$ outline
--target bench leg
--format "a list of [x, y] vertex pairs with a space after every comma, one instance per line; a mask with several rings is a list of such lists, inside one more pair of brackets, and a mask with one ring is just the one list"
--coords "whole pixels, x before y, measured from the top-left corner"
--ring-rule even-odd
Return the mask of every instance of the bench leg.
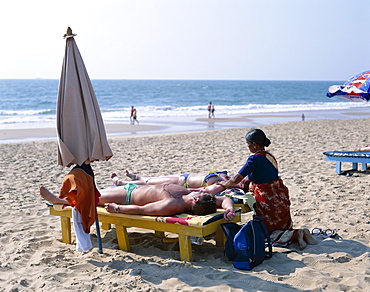
[[155, 236], [159, 238], [165, 238], [165, 232], [159, 231], [155, 231]]
[[225, 244], [226, 238], [222, 229], [221, 226], [219, 226], [216, 232], [216, 238], [215, 236], [216, 242], [216, 246], [219, 247], [223, 247]]
[[118, 242], [119, 249], [126, 251], [131, 251], [129, 242], [127, 230], [125, 226], [117, 225], [116, 226], [116, 234]]
[[62, 242], [64, 243], [71, 244], [72, 240], [71, 239], [71, 227], [70, 218], [61, 216], [61, 224], [62, 238]]
[[339, 174], [341, 173], [341, 163], [342, 162], [338, 161], [336, 163], [336, 173]]
[[111, 224], [107, 223], [102, 223], [101, 227], [102, 227], [103, 230], [110, 230], [111, 228]]
[[358, 163], [352, 163], [352, 169], [357, 171], [358, 169]]
[[367, 170], [367, 163], [362, 163], [362, 170], [365, 171]]
[[192, 260], [192, 250], [191, 245], [190, 236], [181, 234], [179, 234], [179, 242], [180, 254], [180, 258], [182, 261], [186, 261], [191, 262]]

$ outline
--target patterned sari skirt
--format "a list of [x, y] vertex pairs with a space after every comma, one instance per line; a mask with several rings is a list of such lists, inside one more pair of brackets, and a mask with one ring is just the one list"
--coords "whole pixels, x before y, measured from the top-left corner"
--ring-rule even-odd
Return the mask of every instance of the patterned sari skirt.
[[255, 207], [256, 215], [259, 216], [264, 217], [264, 222], [275, 246], [287, 246], [297, 238], [298, 230], [293, 230], [293, 225], [290, 212], [290, 202], [288, 189], [283, 182], [279, 177], [279, 179], [263, 184], [250, 184], [250, 191], [253, 192], [256, 202]]

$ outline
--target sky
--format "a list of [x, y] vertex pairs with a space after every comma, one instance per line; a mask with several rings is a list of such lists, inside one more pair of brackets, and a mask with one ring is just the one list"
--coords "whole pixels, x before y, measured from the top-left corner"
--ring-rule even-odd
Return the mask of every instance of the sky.
[[370, 69], [370, 0], [175, 0], [63, 0], [0, 0], [0, 23], [2, 30], [0, 48], [0, 79], [29, 79], [36, 78], [59, 79], [65, 50], [65, 41], [63, 37], [69, 25], [76, 35], [75, 39], [91, 79], [154, 79], [227, 80], [311, 80], [344, 81], [361, 72]]

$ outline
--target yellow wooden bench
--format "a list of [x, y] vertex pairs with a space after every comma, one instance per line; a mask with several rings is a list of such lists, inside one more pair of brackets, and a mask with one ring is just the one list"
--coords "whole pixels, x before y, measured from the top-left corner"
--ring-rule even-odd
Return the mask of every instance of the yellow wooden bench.
[[241, 209], [241, 213], [247, 213], [252, 211], [248, 205], [246, 204], [235, 204], [234, 202], [234, 206], [235, 208], [239, 208]]
[[[223, 209], [216, 213], [204, 216], [195, 216], [186, 214], [182, 214], [178, 216], [170, 217], [135, 215], [116, 213], [110, 213], [101, 207], [97, 207], [98, 219], [102, 224], [102, 229], [109, 230], [113, 223], [115, 226], [119, 249], [126, 251], [131, 251], [127, 231], [127, 227], [135, 227], [154, 230], [156, 236], [165, 238], [165, 232], [169, 232], [178, 234], [180, 253], [180, 259], [184, 261], [192, 261], [192, 252], [190, 236], [203, 237], [216, 233], [216, 246], [223, 246], [225, 241], [224, 235], [220, 225], [227, 222], [223, 217]], [[71, 244], [71, 226], [72, 208], [68, 206], [58, 205], [49, 205], [50, 215], [60, 216], [61, 220], [62, 242]], [[186, 226], [178, 223], [166, 223], [179, 217], [185, 220], [184, 216], [190, 216]], [[241, 222], [241, 209], [236, 207], [236, 216], [232, 222]]]

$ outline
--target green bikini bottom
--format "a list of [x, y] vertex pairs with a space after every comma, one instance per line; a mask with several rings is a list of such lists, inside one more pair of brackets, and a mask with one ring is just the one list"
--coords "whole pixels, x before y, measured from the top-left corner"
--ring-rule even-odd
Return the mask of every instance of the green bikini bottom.
[[126, 205], [130, 205], [131, 195], [134, 189], [138, 187], [137, 185], [130, 183], [128, 183], [128, 184], [124, 186], [124, 188], [126, 191]]

